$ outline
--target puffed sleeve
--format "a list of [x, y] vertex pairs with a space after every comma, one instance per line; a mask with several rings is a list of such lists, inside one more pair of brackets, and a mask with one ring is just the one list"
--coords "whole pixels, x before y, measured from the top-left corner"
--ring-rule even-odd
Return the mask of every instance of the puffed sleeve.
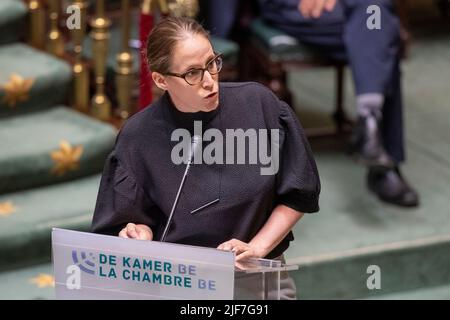
[[131, 170], [118, 157], [114, 150], [106, 160], [101, 180], [95, 209], [91, 227], [91, 232], [113, 235], [117, 235], [124, 226], [129, 222], [148, 225], [153, 231], [157, 223], [151, 213], [154, 205], [144, 191], [138, 184]]
[[277, 203], [285, 205], [300, 212], [311, 213], [319, 211], [320, 180], [316, 164], [309, 144], [302, 128], [293, 110], [285, 103], [280, 100], [280, 114], [279, 118], [280, 132], [280, 154], [279, 152], [280, 165], [277, 177]]

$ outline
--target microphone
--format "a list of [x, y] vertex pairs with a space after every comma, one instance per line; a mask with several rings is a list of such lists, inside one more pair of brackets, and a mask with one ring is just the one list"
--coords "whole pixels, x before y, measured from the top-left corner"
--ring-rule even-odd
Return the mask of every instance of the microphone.
[[180, 184], [173, 205], [167, 222], [163, 233], [160, 240], [162, 242], [164, 242], [169, 229], [172, 218], [176, 207], [187, 175], [194, 158], [194, 156], [200, 147], [201, 145], [201, 137], [197, 135], [194, 135], [191, 142], [187, 164]]

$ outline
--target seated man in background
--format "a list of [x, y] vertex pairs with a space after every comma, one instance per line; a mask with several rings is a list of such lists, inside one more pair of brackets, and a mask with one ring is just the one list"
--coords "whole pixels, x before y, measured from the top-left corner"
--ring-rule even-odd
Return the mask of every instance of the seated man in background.
[[211, 34], [220, 38], [229, 38], [239, 11], [239, 0], [199, 0], [200, 9], [200, 13], [199, 20], [204, 26]]
[[[401, 52], [400, 23], [396, 14], [393, 1], [385, 0], [259, 0], [262, 17], [269, 24], [295, 37], [300, 41], [313, 47], [334, 58], [347, 60], [352, 71], [356, 94], [358, 119], [351, 140], [351, 151], [358, 161], [368, 166], [368, 187], [383, 201], [405, 207], [417, 206], [419, 202], [419, 195], [406, 181], [400, 171], [399, 166], [405, 158], [403, 132], [401, 78], [399, 65]], [[370, 5], [376, 5], [380, 11], [380, 29], [369, 28], [367, 22], [371, 14], [366, 11]]]

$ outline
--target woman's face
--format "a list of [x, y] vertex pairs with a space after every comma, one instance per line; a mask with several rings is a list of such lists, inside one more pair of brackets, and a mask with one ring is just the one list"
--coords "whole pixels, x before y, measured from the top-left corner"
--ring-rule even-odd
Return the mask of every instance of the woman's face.
[[[218, 74], [212, 76], [209, 72], [205, 71], [202, 81], [198, 84], [190, 85], [182, 78], [174, 76], [164, 75], [155, 81], [159, 86], [168, 91], [175, 106], [182, 112], [196, 112], [200, 111], [207, 112], [217, 109], [219, 101], [218, 80]], [[178, 42], [172, 54], [170, 73], [183, 74], [192, 69], [199, 68], [205, 68], [207, 63], [211, 61], [215, 56], [214, 52], [208, 39], [201, 35], [191, 35], [185, 39]]]

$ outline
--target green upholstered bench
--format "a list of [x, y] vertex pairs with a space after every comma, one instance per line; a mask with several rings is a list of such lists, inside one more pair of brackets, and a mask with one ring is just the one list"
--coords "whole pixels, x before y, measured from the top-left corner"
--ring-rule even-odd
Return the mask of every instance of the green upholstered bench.
[[[94, 210], [101, 176], [96, 174], [74, 180], [0, 195], [0, 204], [10, 203], [14, 209], [10, 215], [0, 216], [0, 271], [10, 270], [41, 262], [51, 262], [51, 232], [53, 227], [63, 228], [73, 230], [88, 231], [90, 227]], [[5, 284], [0, 282], [0, 286]]]
[[[64, 61], [22, 43], [17, 42], [0, 46], [0, 119], [11, 116], [27, 113], [31, 111], [45, 109], [56, 104], [63, 104], [66, 99], [66, 95], [69, 89], [72, 75], [70, 65]], [[32, 84], [28, 91], [24, 90], [24, 92], [29, 92], [24, 97], [23, 101], [19, 99], [12, 99], [17, 103], [13, 104], [8, 102], [6, 90], [2, 87], [11, 81], [11, 74], [16, 74], [24, 79], [29, 79], [33, 80]]]
[[[314, 67], [333, 67], [336, 71], [336, 88], [335, 111], [333, 116], [335, 123], [335, 127], [331, 129], [331, 133], [340, 133], [347, 130], [350, 122], [347, 119], [343, 106], [344, 93], [343, 88], [345, 62], [333, 60], [307, 46], [302, 44], [295, 38], [269, 25], [260, 19], [254, 19], [249, 26], [249, 39], [243, 44], [242, 51], [243, 49], [241, 72], [241, 78], [244, 80], [253, 80], [264, 83], [268, 87], [281, 99], [291, 105], [292, 101], [291, 94], [287, 85], [286, 72], [294, 69]], [[326, 134], [330, 133], [330, 128], [318, 128], [310, 131], [318, 135]]]
[[212, 36], [211, 40], [214, 50], [223, 54], [223, 58], [224, 64], [220, 77], [221, 81], [234, 81], [238, 79], [238, 68], [239, 52], [240, 52], [238, 44], [234, 42], [227, 39], [220, 38]]
[[[63, 106], [53, 106], [39, 112], [31, 112], [19, 116], [0, 118], [0, 178], [0, 195], [6, 193], [27, 188], [37, 187], [76, 179], [97, 173], [102, 170], [106, 158], [113, 148], [117, 132], [112, 126], [95, 120], [71, 109]], [[73, 166], [69, 165], [64, 166], [65, 161], [72, 159], [68, 156], [60, 161], [55, 161], [52, 157], [52, 152], [61, 150], [60, 143], [65, 140], [70, 143], [73, 147], [82, 146], [83, 150], [79, 159], [73, 161]]]
[[22, 35], [24, 20], [27, 14], [26, 5], [22, 1], [12, 0], [2, 0], [0, 3], [0, 44], [11, 43], [18, 40], [18, 37]]

